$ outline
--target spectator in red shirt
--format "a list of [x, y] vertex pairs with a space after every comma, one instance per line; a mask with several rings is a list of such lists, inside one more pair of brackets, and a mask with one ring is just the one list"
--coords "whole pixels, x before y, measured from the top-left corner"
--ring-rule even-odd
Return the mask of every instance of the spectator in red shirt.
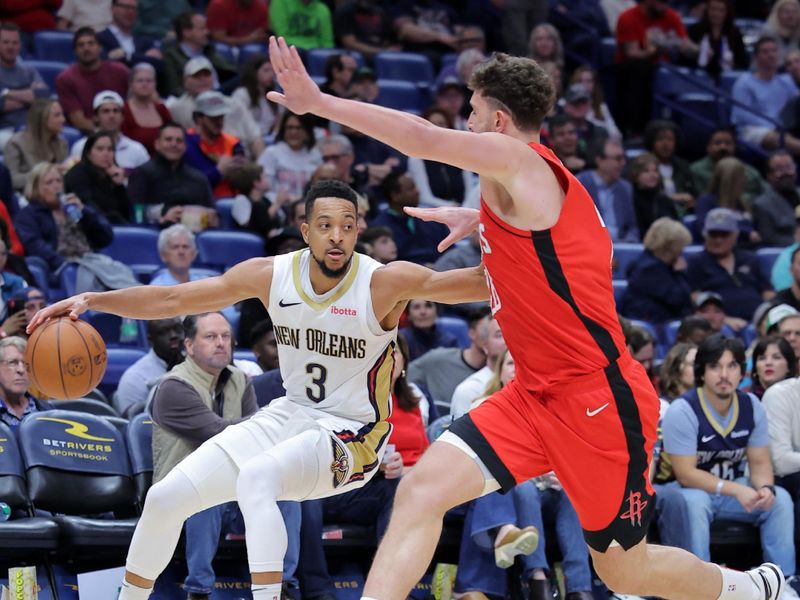
[[266, 44], [266, 37], [269, 27], [269, 17], [267, 4], [265, 0], [211, 0], [207, 8], [207, 24], [212, 40], [235, 46], [253, 43]]
[[40, 30], [57, 28], [54, 12], [61, 7], [62, 0], [3, 0], [0, 4], [0, 21], [15, 23], [23, 32], [32, 33]]
[[88, 136], [94, 129], [93, 114], [93, 99], [98, 92], [105, 90], [115, 91], [123, 97], [127, 95], [129, 72], [128, 66], [116, 61], [104, 61], [100, 58], [102, 49], [95, 31], [87, 26], [76, 30], [73, 40], [73, 48], [78, 61], [59, 74], [55, 83], [60, 103], [71, 124]]
[[639, 136], [651, 112], [650, 100], [652, 96], [651, 83], [653, 65], [661, 61], [669, 61], [672, 53], [693, 57], [698, 52], [693, 43], [689, 40], [679, 14], [668, 6], [668, 2], [664, 0], [641, 0], [639, 4], [623, 12], [619, 18], [616, 32], [619, 94], [619, 115], [623, 122], [622, 131], [627, 135]]

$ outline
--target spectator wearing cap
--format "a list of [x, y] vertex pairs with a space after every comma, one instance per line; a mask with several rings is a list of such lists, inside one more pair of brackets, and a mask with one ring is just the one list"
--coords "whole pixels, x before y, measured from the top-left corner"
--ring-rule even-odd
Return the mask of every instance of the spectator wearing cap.
[[357, 69], [352, 78], [350, 89], [352, 95], [360, 101], [370, 103], [375, 103], [379, 94], [380, 90], [377, 77], [372, 69], [366, 66]]
[[686, 316], [692, 309], [691, 290], [686, 275], [686, 262], [682, 255], [683, 250], [691, 241], [691, 234], [681, 223], [667, 217], [662, 217], [654, 222], [647, 232], [643, 241], [645, 249], [627, 274], [628, 284], [622, 298], [620, 313], [629, 318], [639, 319], [652, 323], [663, 323]]
[[445, 112], [448, 118], [453, 124], [453, 128], [459, 130], [467, 130], [467, 122], [462, 113], [466, 102], [466, 87], [457, 76], [451, 76], [442, 80], [437, 87], [434, 102], [435, 106]]
[[224, 118], [230, 111], [229, 99], [219, 92], [207, 91], [197, 97], [196, 107], [193, 117], [197, 129], [190, 129], [186, 135], [187, 147], [186, 159], [188, 164], [203, 172], [211, 185], [215, 198], [230, 197], [236, 195], [227, 178], [228, 171], [244, 162], [244, 150], [239, 138], [224, 131]]
[[800, 311], [787, 304], [780, 304], [770, 309], [766, 317], [766, 330], [767, 334], [775, 334], [779, 335], [789, 343], [793, 350], [796, 357], [800, 360]]
[[[35, 67], [25, 64], [18, 60], [21, 48], [21, 35], [19, 27], [15, 23], [4, 22], [0, 24], [0, 136], [0, 145], [4, 145], [6, 140], [14, 130], [22, 126], [25, 122], [28, 109], [36, 98], [46, 98], [49, 94], [49, 88]], [[7, 134], [1, 133], [7, 129]]]
[[138, 14], [138, 0], [111, 0], [111, 25], [98, 32], [98, 39], [108, 59], [122, 62], [131, 67], [140, 62], [151, 63], [156, 69], [163, 69], [162, 55], [157, 37], [134, 31]]
[[55, 83], [59, 101], [71, 124], [88, 135], [94, 128], [93, 118], [94, 114], [93, 102], [96, 95], [103, 90], [111, 90], [124, 97], [127, 93], [130, 70], [121, 62], [101, 60], [102, 49], [95, 31], [87, 27], [82, 27], [75, 32], [73, 39], [73, 48], [77, 61], [58, 75]]
[[[196, 125], [194, 118], [197, 107], [198, 97], [203, 93], [212, 91], [215, 87], [215, 68], [206, 56], [200, 56], [189, 59], [184, 68], [184, 80], [185, 92], [178, 98], [170, 98], [167, 102], [167, 106], [174, 120], [189, 130]], [[245, 149], [251, 157], [258, 157], [264, 148], [264, 143], [260, 128], [247, 108], [241, 101], [235, 98], [226, 98], [227, 108], [223, 128], [226, 132], [239, 138], [244, 145]]]
[[369, 0], [358, 0], [338, 5], [333, 14], [333, 28], [337, 41], [337, 45], [344, 48], [357, 51], [372, 61], [379, 52], [386, 51], [398, 51], [402, 49], [395, 39], [390, 16], [380, 4]]
[[702, 290], [712, 291], [720, 294], [730, 315], [749, 321], [755, 310], [763, 300], [770, 300], [774, 294], [766, 274], [762, 273], [760, 265], [754, 253], [736, 248], [739, 229], [737, 214], [729, 209], [717, 208], [710, 211], [706, 217], [703, 230], [704, 242], [704, 249], [688, 259], [688, 278], [694, 294]]
[[780, 290], [776, 295], [774, 299], [774, 304], [786, 304], [800, 311], [800, 247], [796, 243], [790, 255], [790, 265], [787, 269], [791, 277], [791, 286]]
[[693, 304], [695, 316], [701, 317], [709, 324], [710, 328], [708, 335], [715, 333], [721, 333], [729, 337], [735, 335], [737, 331], [746, 326], [746, 320], [728, 317], [726, 313], [722, 296], [714, 292], [702, 291], [696, 295]]
[[575, 127], [579, 139], [590, 149], [610, 136], [604, 127], [591, 122], [588, 118], [591, 108], [591, 93], [583, 84], [573, 83], [568, 88], [564, 96], [563, 113], [568, 116]]
[[174, 20], [173, 27], [176, 38], [176, 43], [164, 51], [164, 88], [161, 93], [166, 96], [180, 96], [184, 91], [186, 73], [185, 68], [190, 59], [197, 57], [205, 57], [213, 67], [214, 76], [219, 78], [222, 83], [232, 80], [237, 74], [237, 68], [221, 57], [209, 39], [209, 33], [205, 16], [191, 11], [180, 13]]
[[594, 201], [613, 242], [638, 242], [640, 238], [633, 202], [633, 191], [631, 183], [622, 177], [625, 161], [624, 149], [619, 142], [606, 138], [599, 141], [590, 150], [590, 156], [597, 169], [580, 173], [577, 178], [584, 186]]
[[206, 13], [208, 20], [207, 24], [211, 37], [214, 41], [236, 46], [253, 43], [262, 45], [266, 39], [269, 28], [269, 14], [266, 0], [211, 0], [207, 6]]
[[269, 4], [270, 18], [273, 30], [277, 36], [283, 36], [289, 45], [295, 45], [298, 49], [330, 48], [334, 47], [334, 36], [332, 19], [330, 10], [326, 4], [320, 0], [271, 0]]
[[800, 196], [796, 182], [797, 170], [795, 161], [791, 154], [784, 150], [779, 150], [770, 155], [767, 161], [767, 181], [769, 185], [764, 193], [755, 199], [752, 210], [755, 229], [759, 234], [763, 246], [784, 247], [793, 243], [795, 227], [795, 211], [800, 203]]
[[155, 148], [152, 158], [146, 163], [132, 172], [129, 178], [127, 191], [137, 221], [165, 226], [181, 221], [184, 206], [199, 206], [213, 210], [214, 202], [209, 182], [203, 173], [185, 162], [186, 147], [185, 131], [178, 123], [168, 122], [161, 126], [155, 141]]
[[[120, 130], [123, 119], [123, 110], [124, 102], [121, 96], [112, 90], [104, 90], [96, 95], [93, 101], [95, 129], [96, 132], [106, 132], [113, 136], [115, 147], [115, 159], [118, 166], [129, 172], [147, 162], [150, 157], [148, 152], [142, 144], [124, 135]], [[88, 137], [84, 137], [73, 144], [70, 153], [70, 158], [78, 160], [81, 156]]]

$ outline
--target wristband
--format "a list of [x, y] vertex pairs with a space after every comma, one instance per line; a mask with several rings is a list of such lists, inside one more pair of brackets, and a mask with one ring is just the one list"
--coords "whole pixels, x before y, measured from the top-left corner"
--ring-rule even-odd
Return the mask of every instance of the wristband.
[[775, 486], [773, 485], [762, 485], [761, 488], [765, 488], [769, 489], [773, 496], [777, 495], [776, 494]]
[[717, 482], [715, 493], [716, 496], [720, 496], [725, 482], [725, 480], [721, 479]]

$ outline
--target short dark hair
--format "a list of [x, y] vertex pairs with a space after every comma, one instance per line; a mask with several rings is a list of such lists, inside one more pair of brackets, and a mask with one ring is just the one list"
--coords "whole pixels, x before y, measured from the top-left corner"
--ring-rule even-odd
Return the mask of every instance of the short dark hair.
[[705, 332], [711, 332], [711, 323], [704, 317], [696, 315], [690, 315], [683, 319], [680, 324], [676, 334], [678, 341], [685, 341], [690, 339], [692, 333], [696, 330], [701, 330]]
[[269, 333], [273, 332], [273, 323], [270, 317], [267, 314], [264, 319], [257, 322], [251, 329], [249, 339], [249, 346], [252, 347], [257, 343], [265, 336]]
[[343, 199], [351, 202], [357, 214], [358, 209], [358, 201], [356, 193], [350, 186], [345, 183], [338, 180], [321, 180], [310, 187], [304, 199], [306, 211], [306, 219], [308, 220], [313, 210], [316, 199], [329, 197]]
[[177, 128], [181, 130], [185, 136], [186, 132], [184, 127], [180, 124], [174, 121], [167, 121], [158, 127], [157, 134], [157, 138], [161, 137], [163, 131], [169, 128]]
[[787, 362], [788, 370], [787, 378], [798, 376], [798, 362], [793, 349], [786, 339], [779, 335], [770, 335], [759, 339], [752, 353], [752, 379], [754, 383], [763, 387], [763, 383], [759, 381], [756, 362], [758, 358], [764, 355], [769, 345], [775, 344], [783, 357]]
[[567, 125], [574, 125], [571, 119], [567, 115], [563, 114], [557, 114], [549, 119], [548, 124], [548, 128], [551, 133], [556, 129], [563, 127]]
[[173, 28], [178, 42], [182, 41], [184, 31], [193, 27], [192, 19], [197, 13], [193, 11], [186, 11], [176, 16], [173, 21]]
[[334, 68], [341, 71], [344, 67], [342, 59], [344, 52], [339, 52], [334, 54], [329, 55], [326, 60], [324, 66], [324, 74], [327, 81], [331, 81], [333, 74]]
[[393, 232], [389, 227], [379, 226], [375, 226], [369, 227], [359, 236], [359, 241], [365, 244], [371, 244], [383, 237], [389, 237], [393, 239]]
[[383, 180], [380, 185], [382, 191], [387, 201], [391, 204], [392, 194], [399, 189], [399, 184], [400, 178], [406, 174], [406, 172], [397, 170], [392, 170]]
[[730, 351], [740, 368], [743, 375], [746, 369], [746, 360], [744, 344], [740, 339], [734, 337], [730, 337], [717, 333], [708, 337], [699, 345], [694, 364], [694, 370], [696, 386], [701, 387], [704, 383], [705, 368], [719, 361], [725, 351]]
[[772, 168], [772, 162], [774, 158], [787, 156], [794, 161], [793, 155], [785, 149], [779, 149], [770, 153], [766, 159], [765, 165], [768, 173]]
[[643, 144], [646, 150], [652, 152], [657, 137], [662, 131], [671, 130], [675, 136], [676, 144], [675, 152], [677, 153], [682, 143], [682, 133], [677, 124], [671, 121], [663, 119], [657, 119], [651, 121], [646, 125], [643, 137]]
[[765, 43], [774, 43], [777, 47], [778, 43], [776, 38], [771, 35], [767, 34], [759, 37], [755, 43], [753, 49], [753, 53], [756, 54]]
[[115, 151], [114, 134], [108, 131], [98, 131], [89, 135], [87, 138], [81, 153], [81, 162], [87, 162], [89, 159], [89, 155], [95, 144], [102, 138], [108, 137], [111, 141], [112, 147]]
[[95, 41], [99, 43], [98, 33], [92, 28], [87, 26], [83, 26], [76, 30], [73, 36], [72, 42], [72, 46], [73, 50], [77, 47], [78, 41], [83, 37], [91, 37], [95, 39]]
[[468, 328], [474, 327], [483, 319], [491, 314], [491, 308], [487, 305], [469, 311], [465, 316], [467, 322]]
[[247, 162], [239, 166], [232, 168], [228, 173], [227, 177], [232, 187], [242, 194], [249, 195], [253, 189], [256, 182], [261, 178], [263, 171], [263, 167], [257, 163]]
[[230, 324], [227, 318], [219, 311], [211, 311], [194, 315], [189, 315], [184, 318], [182, 323], [184, 334], [184, 339], [194, 339], [197, 334], [197, 324], [200, 318], [213, 314], [219, 314]]
[[622, 143], [608, 136], [597, 136], [590, 144], [587, 152], [589, 161], [593, 164], [596, 164], [598, 158], [606, 158], [606, 146], [609, 144], [619, 147], [624, 153], [624, 147]]
[[16, 23], [7, 21], [2, 21], [4, 22], [0, 22], [0, 31], [5, 31], [16, 32], [21, 35], [21, 30]]
[[535, 61], [528, 58], [513, 56], [503, 53], [495, 53], [492, 57], [477, 66], [469, 81], [469, 87], [498, 108], [508, 112], [515, 126], [522, 131], [531, 131], [538, 130], [547, 114], [551, 111], [555, 98], [555, 92], [550, 78], [545, 70]]

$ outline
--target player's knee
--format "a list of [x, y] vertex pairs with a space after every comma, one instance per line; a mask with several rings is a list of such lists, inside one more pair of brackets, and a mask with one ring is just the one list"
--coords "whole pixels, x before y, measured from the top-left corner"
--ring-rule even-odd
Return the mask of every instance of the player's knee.
[[629, 560], [624, 560], [621, 555], [612, 556], [593, 556], [593, 565], [599, 577], [611, 591], [620, 594], [638, 595], [646, 584], [646, 569], [634, 567]]
[[171, 474], [164, 479], [153, 485], [148, 491], [144, 507], [144, 513], [158, 522], [164, 523], [177, 520], [182, 522], [197, 511], [194, 509], [197, 503], [196, 492], [194, 494], [192, 488], [182, 485], [180, 478]]
[[243, 511], [251, 507], [257, 507], [259, 503], [271, 500], [275, 502], [280, 494], [280, 476], [278, 467], [273, 458], [267, 455], [263, 455], [257, 460], [249, 460], [241, 469], [237, 481], [237, 499]]
[[454, 505], [447, 501], [446, 493], [426, 474], [421, 474], [412, 468], [399, 482], [395, 496], [395, 511], [406, 508], [418, 512], [420, 507], [425, 507], [425, 512], [429, 514], [438, 514], [442, 515]]

